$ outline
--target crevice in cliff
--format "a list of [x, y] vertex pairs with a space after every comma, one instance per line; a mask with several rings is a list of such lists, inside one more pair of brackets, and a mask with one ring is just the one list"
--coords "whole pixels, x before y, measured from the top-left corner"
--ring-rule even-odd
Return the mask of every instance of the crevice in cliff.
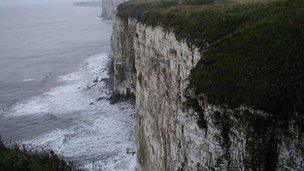
[[245, 168], [249, 169], [250, 168], [261, 170], [276, 170], [277, 166], [278, 158], [278, 151], [277, 147], [281, 136], [276, 132], [278, 131], [273, 119], [271, 117], [258, 115], [247, 110], [240, 112], [240, 115], [236, 116], [239, 118], [239, 122], [242, 123], [245, 132], [246, 142], [246, 151], [247, 155], [245, 158]]
[[[224, 156], [217, 161], [219, 165], [226, 164], [227, 168], [233, 169], [238, 167], [233, 165], [231, 155], [231, 139], [230, 135], [236, 134], [238, 133], [234, 131], [240, 127], [241, 127], [241, 132], [245, 133], [245, 149], [246, 151], [244, 161], [244, 166], [246, 169], [269, 170], [275, 170], [278, 166], [278, 147], [281, 140], [282, 132], [284, 129], [280, 128], [275, 122], [275, 121], [271, 116], [257, 112], [258, 111], [252, 111], [241, 109], [237, 109], [221, 108], [221, 110], [210, 113], [211, 120], [213, 125], [219, 130], [221, 137], [221, 146], [224, 150]], [[204, 114], [204, 107], [201, 106], [199, 100], [196, 98], [189, 98], [185, 105], [189, 107], [190, 106], [193, 110], [197, 112], [199, 116], [198, 124], [202, 130], [207, 130], [209, 124], [206, 120]], [[203, 119], [203, 123], [199, 122], [199, 121]]]
[[187, 99], [185, 103], [184, 101], [184, 106], [186, 110], [190, 108], [194, 110], [197, 114], [198, 118], [197, 116], [197, 123], [199, 127], [199, 128], [204, 129], [206, 130], [206, 134], [207, 132], [208, 127], [207, 122], [205, 118], [204, 113], [205, 112], [201, 106], [197, 97], [187, 97]]
[[[278, 145], [280, 141], [280, 136], [277, 132], [277, 128], [272, 121], [268, 118], [246, 110], [239, 110], [224, 109], [224, 110], [215, 112], [211, 114], [212, 119], [212, 123], [217, 127], [220, 132], [221, 137], [222, 135], [221, 145], [224, 150], [224, 160], [227, 161], [227, 168], [231, 169], [236, 167], [232, 164], [231, 151], [231, 135], [236, 134], [235, 130], [239, 127], [241, 127], [241, 131], [245, 134], [245, 149], [246, 151], [244, 160], [244, 164], [246, 169], [268, 170], [276, 170], [278, 163]], [[223, 161], [219, 162], [223, 164]]]
[[230, 168], [230, 144], [231, 144], [230, 140], [231, 128], [231, 120], [228, 113], [224, 112], [223, 113], [216, 111], [212, 116], [213, 124], [220, 130], [220, 134], [222, 137], [221, 145], [224, 150], [224, 157], [227, 162], [227, 168]]

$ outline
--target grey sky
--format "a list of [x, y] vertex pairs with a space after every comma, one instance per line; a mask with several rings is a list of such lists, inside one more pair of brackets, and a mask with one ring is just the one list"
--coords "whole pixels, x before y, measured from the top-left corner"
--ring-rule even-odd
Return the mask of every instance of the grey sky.
[[67, 2], [82, 1], [86, 1], [84, 0], [0, 0], [0, 5], [7, 4], [26, 4], [41, 3], [52, 3]]

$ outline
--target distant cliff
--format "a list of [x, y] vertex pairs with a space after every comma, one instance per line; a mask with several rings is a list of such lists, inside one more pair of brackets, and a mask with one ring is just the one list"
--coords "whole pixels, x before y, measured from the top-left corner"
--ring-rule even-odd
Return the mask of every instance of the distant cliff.
[[102, 0], [102, 12], [101, 17], [106, 20], [109, 20], [114, 19], [116, 14], [118, 5], [128, 0]]
[[133, 2], [121, 5], [115, 22], [112, 40], [111, 55], [113, 66], [112, 80], [115, 93], [135, 97], [136, 118], [135, 123], [135, 136], [139, 169], [143, 171], [166, 170], [279, 170], [304, 170], [304, 48], [304, 2], [300, 0], [288, 0], [260, 3], [222, 5], [220, 0], [209, 0], [207, 1], [184, 1], [187, 5], [173, 1], [151, 2]]
[[100, 1], [85, 1], [81, 2], [75, 2], [74, 1], [73, 6], [79, 6], [94, 7], [101, 7], [102, 6], [102, 2]]

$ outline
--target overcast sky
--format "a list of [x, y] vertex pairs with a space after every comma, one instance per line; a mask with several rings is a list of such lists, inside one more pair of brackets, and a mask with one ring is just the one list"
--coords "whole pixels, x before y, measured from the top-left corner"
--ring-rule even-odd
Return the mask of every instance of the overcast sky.
[[81, 1], [86, 1], [84, 0], [0, 0], [0, 4], [25, 4], [40, 3], [51, 3], [66, 2]]

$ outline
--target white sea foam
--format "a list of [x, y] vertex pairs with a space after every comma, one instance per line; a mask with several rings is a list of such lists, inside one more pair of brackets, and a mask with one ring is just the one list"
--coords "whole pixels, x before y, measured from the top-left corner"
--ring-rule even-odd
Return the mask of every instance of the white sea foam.
[[47, 114], [51, 114], [56, 116], [60, 119], [71, 115], [73, 119], [71, 120], [72, 124], [65, 128], [54, 128], [35, 138], [24, 142], [28, 147], [52, 149], [58, 154], [76, 163], [80, 169], [91, 170], [134, 170], [136, 163], [134, 154], [127, 152], [134, 149], [133, 138], [133, 117], [134, 113], [132, 105], [126, 102], [112, 105], [107, 101], [108, 93], [105, 83], [100, 80], [108, 77], [107, 73], [108, 55], [97, 55], [88, 59], [85, 64], [79, 71], [59, 77], [61, 85], [53, 88], [49, 91], [38, 97], [34, 97], [15, 106], [12, 113], [8, 115], [9, 117], [40, 116]]
[[9, 115], [12, 116], [37, 115], [41, 115], [51, 113], [57, 115], [68, 113], [79, 112], [95, 108], [89, 103], [93, 102], [98, 94], [93, 95], [88, 92], [81, 91], [90, 88], [94, 85], [93, 80], [98, 79], [107, 78], [106, 65], [107, 61], [108, 63], [107, 55], [97, 56], [97, 55], [88, 59], [85, 66], [80, 69], [79, 71], [59, 77], [60, 82], [61, 81], [62, 85], [54, 88], [40, 96], [34, 97], [30, 99], [20, 103], [14, 108], [14, 112]]
[[29, 78], [27, 79], [22, 80], [22, 82], [31, 82], [36, 80], [34, 79]]

